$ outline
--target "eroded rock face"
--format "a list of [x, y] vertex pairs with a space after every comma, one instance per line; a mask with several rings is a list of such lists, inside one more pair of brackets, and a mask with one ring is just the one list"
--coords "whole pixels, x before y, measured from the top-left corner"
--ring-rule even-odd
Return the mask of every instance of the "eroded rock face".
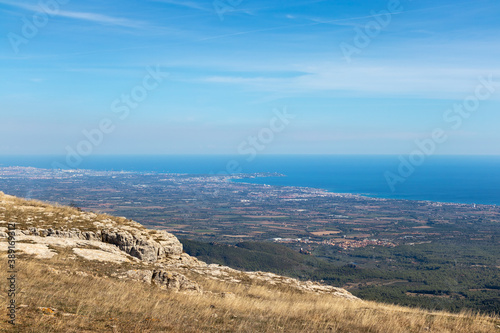
[[77, 255], [85, 259], [90, 260], [95, 260], [103, 262], [107, 262], [120, 263], [129, 262], [127, 256], [122, 254], [112, 253], [100, 250], [95, 249], [91, 249], [73, 248], [73, 252]]
[[170, 257], [175, 257], [180, 256], [183, 252], [183, 247], [179, 240], [174, 235], [162, 230], [156, 230], [154, 234], [152, 235], [156, 241], [160, 244], [163, 249], [165, 256]]
[[[31, 254], [36, 256], [36, 258], [42, 259], [51, 258], [57, 254], [54, 250], [49, 249], [48, 245], [42, 244], [19, 243], [16, 243], [16, 251], [22, 252], [27, 254]], [[2, 242], [0, 245], [0, 251], [7, 251], [8, 247], [6, 242]]]
[[44, 237], [53, 237], [77, 239], [84, 240], [99, 241], [110, 244], [116, 245], [119, 249], [132, 256], [146, 262], [153, 262], [180, 258], [183, 251], [182, 245], [175, 236], [164, 231], [154, 231], [151, 236], [140, 232], [139, 229], [128, 228], [128, 230], [124, 230], [116, 228], [99, 230], [95, 232], [91, 231], [81, 231], [77, 229], [65, 230], [43, 229], [34, 227], [22, 232], [23, 234]]
[[[209, 265], [182, 252], [182, 245], [176, 237], [168, 232], [156, 230], [148, 230], [138, 223], [124, 218], [115, 218], [89, 213], [72, 211], [66, 216], [53, 217], [57, 214], [57, 207], [42, 207], [24, 204], [13, 197], [3, 196], [0, 191], [0, 211], [15, 207], [25, 223], [19, 218], [15, 221], [23, 226], [16, 231], [17, 250], [43, 258], [49, 258], [59, 254], [51, 247], [71, 247], [76, 258], [123, 264], [126, 267], [137, 264], [141, 269], [127, 271], [124, 275], [112, 274], [112, 276], [153, 284], [165, 289], [180, 291], [202, 291], [197, 283], [190, 280], [185, 276], [199, 276], [204, 279], [210, 279], [233, 283], [256, 283], [294, 289], [303, 292], [330, 294], [349, 299], [358, 299], [343, 289], [308, 281], [303, 281], [263, 272], [244, 272], [214, 264]], [[0, 252], [7, 252], [7, 221], [0, 220]], [[42, 221], [45, 218], [54, 218], [50, 223]], [[220, 297], [233, 297], [225, 294]]]
[[166, 271], [161, 269], [154, 270], [129, 270], [119, 277], [128, 279], [156, 285], [163, 289], [175, 291], [190, 291], [201, 292], [201, 288], [197, 283], [190, 280], [185, 276], [177, 272]]
[[151, 282], [163, 288], [181, 291], [191, 290], [192, 291], [200, 292], [200, 288], [198, 284], [190, 280], [183, 275], [179, 273], [173, 272], [168, 272], [161, 270], [154, 270], [152, 276]]
[[84, 240], [101, 240], [101, 236], [99, 233], [95, 233], [90, 231], [83, 231], [83, 232], [78, 229], [66, 230], [55, 230], [50, 228], [48, 229], [42, 229], [30, 228], [30, 232], [32, 229], [32, 234], [37, 235], [48, 237], [49, 236], [55, 237], [72, 238], [76, 238]]
[[102, 230], [101, 233], [102, 241], [108, 243], [116, 245], [123, 251], [134, 257], [147, 262], [154, 262], [174, 256], [180, 256], [182, 253], [182, 245], [175, 236], [172, 235], [165, 232], [159, 232], [155, 233], [155, 238], [158, 234], [158, 239], [156, 240], [151, 237], [138, 234], [134, 234], [128, 231], [115, 229], [116, 230]]
[[102, 230], [101, 233], [103, 242], [113, 244], [117, 246], [123, 251], [134, 257], [147, 262], [156, 262], [163, 251], [159, 243], [147, 239], [143, 237], [138, 237], [126, 231], [120, 230]]

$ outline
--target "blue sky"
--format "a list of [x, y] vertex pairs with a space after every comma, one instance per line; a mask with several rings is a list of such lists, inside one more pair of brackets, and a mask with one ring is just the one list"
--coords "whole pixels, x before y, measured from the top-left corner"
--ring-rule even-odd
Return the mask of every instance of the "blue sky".
[[[0, 154], [65, 154], [89, 138], [82, 134], [98, 128], [103, 119], [111, 121], [113, 130], [92, 142], [92, 154], [236, 154], [250, 136], [258, 137], [268, 129], [277, 109], [294, 116], [284, 128], [265, 141], [260, 152], [271, 154], [307, 153], [348, 154], [409, 154], [416, 146], [415, 140], [427, 140], [435, 128], [445, 129], [449, 139], [437, 145], [436, 154], [500, 154], [500, 2], [493, 0], [456, 1], [401, 0], [277, 1], [234, 0], [206, 1], [156, 0], [128, 1], [80, 1], [56, 0], [28, 1], [0, 0], [0, 74], [1, 121], [0, 126]], [[169, 73], [125, 118], [113, 111], [112, 103], [140, 86], [148, 73], [147, 67]], [[492, 81], [489, 93], [458, 126], [444, 118], [449, 109], [476, 94], [481, 77]], [[354, 47], [357, 51], [346, 58], [345, 47]], [[360, 40], [360, 33], [371, 32], [367, 40]], [[43, 9], [42, 2], [58, 6]], [[39, 28], [29, 30], [34, 19]]]

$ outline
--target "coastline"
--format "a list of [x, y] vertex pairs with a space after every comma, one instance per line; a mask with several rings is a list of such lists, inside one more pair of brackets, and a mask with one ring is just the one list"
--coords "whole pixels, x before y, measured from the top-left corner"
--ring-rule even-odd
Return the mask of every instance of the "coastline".
[[327, 189], [314, 187], [304, 186], [276, 185], [272, 184], [265, 184], [248, 182], [242, 181], [238, 181], [240, 178], [231, 179], [231, 181], [237, 180], [235, 181], [240, 184], [257, 185], [277, 187], [281, 187], [289, 189], [311, 190], [315, 192], [321, 192], [325, 194], [333, 197], [352, 198], [357, 198], [365, 200], [384, 201], [398, 201], [411, 202], [431, 204], [438, 206], [443, 206], [472, 207], [474, 208], [479, 207], [485, 207], [496, 208], [500, 207], [500, 205], [492, 204], [470, 203], [454, 202], [438, 201], [419, 199], [409, 199], [389, 197], [378, 197], [354, 193], [333, 192]]
[[500, 204], [489, 204], [478, 202], [466, 202], [424, 199], [408, 198], [395, 196], [369, 195], [364, 193], [344, 192], [333, 191], [327, 188], [311, 186], [289, 185], [266, 183], [259, 181], [263, 179], [282, 178], [287, 178], [287, 175], [279, 172], [258, 172], [246, 173], [224, 174], [201, 174], [170, 172], [144, 171], [123, 170], [119, 171], [110, 171], [86, 169], [52, 169], [35, 167], [15, 166], [0, 166], [0, 179], [7, 174], [11, 173], [21, 175], [32, 173], [41, 175], [35, 176], [45, 179], [50, 179], [51, 176], [58, 180], [67, 176], [89, 175], [102, 177], [128, 174], [133, 175], [159, 175], [174, 176], [197, 177], [217, 177], [234, 183], [266, 186], [281, 187], [289, 189], [304, 190], [311, 191], [311, 193], [321, 193], [330, 196], [348, 198], [358, 198], [366, 200], [376, 200], [387, 201], [387, 200], [416, 202], [440, 205], [471, 207], [499, 207]]

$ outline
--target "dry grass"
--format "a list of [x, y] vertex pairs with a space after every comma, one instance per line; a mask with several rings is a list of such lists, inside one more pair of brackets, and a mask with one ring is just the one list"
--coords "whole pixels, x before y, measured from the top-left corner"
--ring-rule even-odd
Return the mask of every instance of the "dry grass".
[[0, 191], [0, 227], [6, 227], [7, 221], [16, 223], [16, 228], [20, 230], [26, 230], [32, 227], [47, 229], [69, 230], [74, 228], [87, 231], [98, 231], [94, 223], [99, 222], [108, 222], [112, 224], [128, 225], [140, 230], [146, 230], [144, 227], [137, 223], [123, 217], [116, 217], [104, 214], [99, 214], [87, 212], [83, 212], [76, 208], [54, 204], [50, 204], [35, 200], [27, 200], [4, 194]]
[[[209, 280], [198, 280], [206, 292], [202, 295], [168, 292], [146, 284], [96, 276], [80, 276], [72, 274], [51, 274], [49, 267], [73, 271], [86, 270], [86, 261], [70, 260], [61, 255], [59, 259], [35, 260], [25, 256], [19, 259], [18, 289], [17, 304], [28, 305], [19, 309], [17, 313], [17, 324], [14, 329], [7, 323], [5, 306], [1, 307], [0, 331], [5, 332], [231, 332], [429, 332], [496, 332], [500, 323], [499, 318], [464, 313], [455, 315], [439, 312], [430, 312], [369, 302], [355, 302], [324, 295], [303, 294], [264, 286], [226, 283]], [[6, 283], [1, 283], [0, 302], [7, 305]], [[0, 272], [0, 281], [6, 281], [6, 274], [3, 268]], [[98, 268], [94, 263], [88, 272], [95, 272]], [[4, 257], [0, 261], [1, 267], [6, 267], [6, 261]], [[55, 314], [49, 309], [39, 310], [39, 307], [56, 309]], [[102, 269], [110, 269], [108, 263]], [[226, 293], [226, 297], [221, 297], [221, 293]]]

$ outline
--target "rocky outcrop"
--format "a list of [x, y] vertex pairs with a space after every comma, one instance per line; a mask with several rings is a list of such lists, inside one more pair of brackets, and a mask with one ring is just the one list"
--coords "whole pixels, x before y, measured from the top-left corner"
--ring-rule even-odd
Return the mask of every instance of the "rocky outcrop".
[[159, 243], [163, 249], [165, 257], [177, 257], [183, 253], [183, 247], [179, 240], [174, 235], [162, 230], [156, 230], [152, 235], [155, 241]]
[[[58, 253], [50, 248], [44, 244], [16, 243], [16, 251], [21, 252], [32, 255], [39, 259], [45, 259], [54, 257]], [[2, 242], [0, 245], [0, 251], [8, 251], [8, 247], [6, 242]]]
[[42, 229], [33, 227], [23, 232], [23, 234], [44, 237], [51, 237], [70, 238], [84, 240], [101, 241], [105, 243], [116, 245], [119, 249], [132, 256], [146, 262], [154, 262], [180, 258], [183, 251], [182, 245], [177, 238], [173, 235], [163, 231], [150, 231], [154, 238], [148, 234], [141, 233], [141, 230], [135, 230], [132, 228], [127, 228], [130, 230], [122, 230], [118, 228], [100, 230], [95, 232], [91, 231], [82, 231], [76, 228], [67, 230]]
[[116, 229], [112, 230], [102, 230], [101, 233], [102, 241], [108, 243], [116, 245], [123, 251], [134, 257], [147, 262], [154, 262], [182, 255], [182, 245], [175, 236], [161, 231], [155, 232], [156, 240], [151, 237], [140, 234], [134, 234], [128, 231]]
[[[303, 281], [266, 272], [245, 272], [215, 264], [207, 264], [182, 252], [182, 245], [175, 236], [163, 231], [136, 229], [127, 226], [125, 230], [117, 228], [83, 232], [77, 229], [67, 230], [60, 230], [31, 228], [21, 232], [23, 236], [17, 237], [22, 241], [30, 241], [36, 244], [29, 244], [19, 243], [18, 250], [44, 258], [49, 258], [57, 254], [47, 245], [67, 247], [72, 247], [75, 254], [83, 259], [117, 263], [133, 262], [133, 260], [141, 261], [145, 264], [150, 265], [151, 269], [133, 270], [128, 271], [118, 277], [157, 285], [164, 289], [179, 291], [194, 291], [199, 292], [201, 289], [198, 284], [188, 279], [184, 274], [190, 274], [194, 273], [204, 277], [229, 283], [256, 283], [276, 286], [282, 288], [294, 289], [300, 292], [307, 292], [321, 294], [329, 294], [348, 299], [358, 299], [344, 289], [309, 281]], [[7, 247], [0, 245], [0, 251]]]
[[128, 258], [124, 255], [120, 254], [112, 253], [96, 249], [73, 248], [73, 252], [77, 255], [85, 259], [90, 260], [94, 260], [104, 262], [109, 262], [120, 263], [129, 262]]
[[[214, 264], [209, 265], [183, 252], [182, 245], [174, 235], [164, 231], [147, 229], [138, 223], [122, 217], [115, 217], [73, 210], [66, 207], [57, 207], [35, 202], [28, 202], [0, 193], [0, 252], [7, 252], [7, 226], [16, 221], [16, 251], [27, 253], [42, 259], [46, 259], [66, 253], [66, 259], [73, 260], [81, 259], [115, 264], [115, 271], [111, 276], [153, 284], [165, 289], [177, 291], [201, 291], [200, 286], [186, 277], [203, 280], [212, 279], [234, 284], [260, 284], [306, 292], [335, 295], [347, 299], [358, 299], [345, 290], [309, 281], [303, 281], [263, 272], [245, 272]], [[72, 248], [71, 255], [60, 248]], [[141, 268], [135, 270], [130, 268]]]
[[161, 245], [153, 240], [141, 236], [137, 236], [122, 230], [102, 230], [101, 233], [103, 242], [114, 244], [123, 251], [134, 257], [147, 262], [154, 262], [166, 254]]
[[201, 288], [197, 283], [192, 281], [182, 274], [175, 272], [166, 271], [161, 269], [154, 270], [130, 270], [126, 272], [118, 278], [124, 278], [156, 285], [163, 289], [166, 289], [176, 291], [188, 291], [201, 292]]
[[224, 281], [230, 283], [245, 283], [270, 285], [288, 289], [293, 289], [300, 292], [322, 294], [328, 294], [352, 300], [360, 300], [345, 289], [321, 284], [317, 282], [307, 281], [301, 281], [297, 279], [282, 276], [272, 273], [256, 271], [257, 272], [249, 272], [241, 271], [225, 266], [214, 264], [207, 265], [206, 263], [200, 262], [197, 266], [193, 266], [189, 267], [189, 271], [202, 275], [215, 280]]
[[[40, 234], [46, 234], [45, 230], [36, 230], [38, 236], [33, 234], [28, 230], [24, 230], [17, 233], [15, 237], [16, 241], [16, 250], [28, 254], [32, 254], [39, 258], [50, 258], [58, 254], [60, 249], [55, 250], [54, 248], [72, 248], [74, 253], [78, 256], [88, 260], [95, 260], [107, 262], [140, 262], [140, 260], [132, 257], [119, 249], [117, 246], [103, 242], [99, 240], [87, 240], [80, 237], [64, 237], [60, 235], [58, 237], [50, 236], [40, 236]], [[7, 250], [7, 242], [0, 242], [0, 251]], [[3, 234], [0, 234], [0, 238], [2, 238]]]
[[76, 238], [83, 240], [101, 240], [101, 237], [99, 233], [95, 233], [91, 231], [81, 231], [75, 228], [68, 230], [55, 230], [51, 228], [43, 229], [33, 227], [28, 229], [29, 233], [23, 232], [26, 234], [30, 234], [35, 236], [48, 237]]
[[183, 291], [189, 290], [199, 292], [201, 290], [198, 284], [190, 280], [183, 275], [179, 273], [173, 272], [168, 272], [161, 270], [154, 270], [152, 276], [152, 283], [153, 283], [163, 288], [176, 290]]
[[330, 294], [341, 297], [353, 300], [359, 299], [353, 295], [346, 290], [345, 289], [321, 284], [316, 282], [308, 281], [302, 281], [292, 278], [286, 277], [271, 273], [258, 271], [256, 272], [246, 272], [245, 275], [252, 280], [266, 283], [272, 285], [280, 285], [278, 286], [294, 289], [301, 292], [307, 292], [319, 294]]

